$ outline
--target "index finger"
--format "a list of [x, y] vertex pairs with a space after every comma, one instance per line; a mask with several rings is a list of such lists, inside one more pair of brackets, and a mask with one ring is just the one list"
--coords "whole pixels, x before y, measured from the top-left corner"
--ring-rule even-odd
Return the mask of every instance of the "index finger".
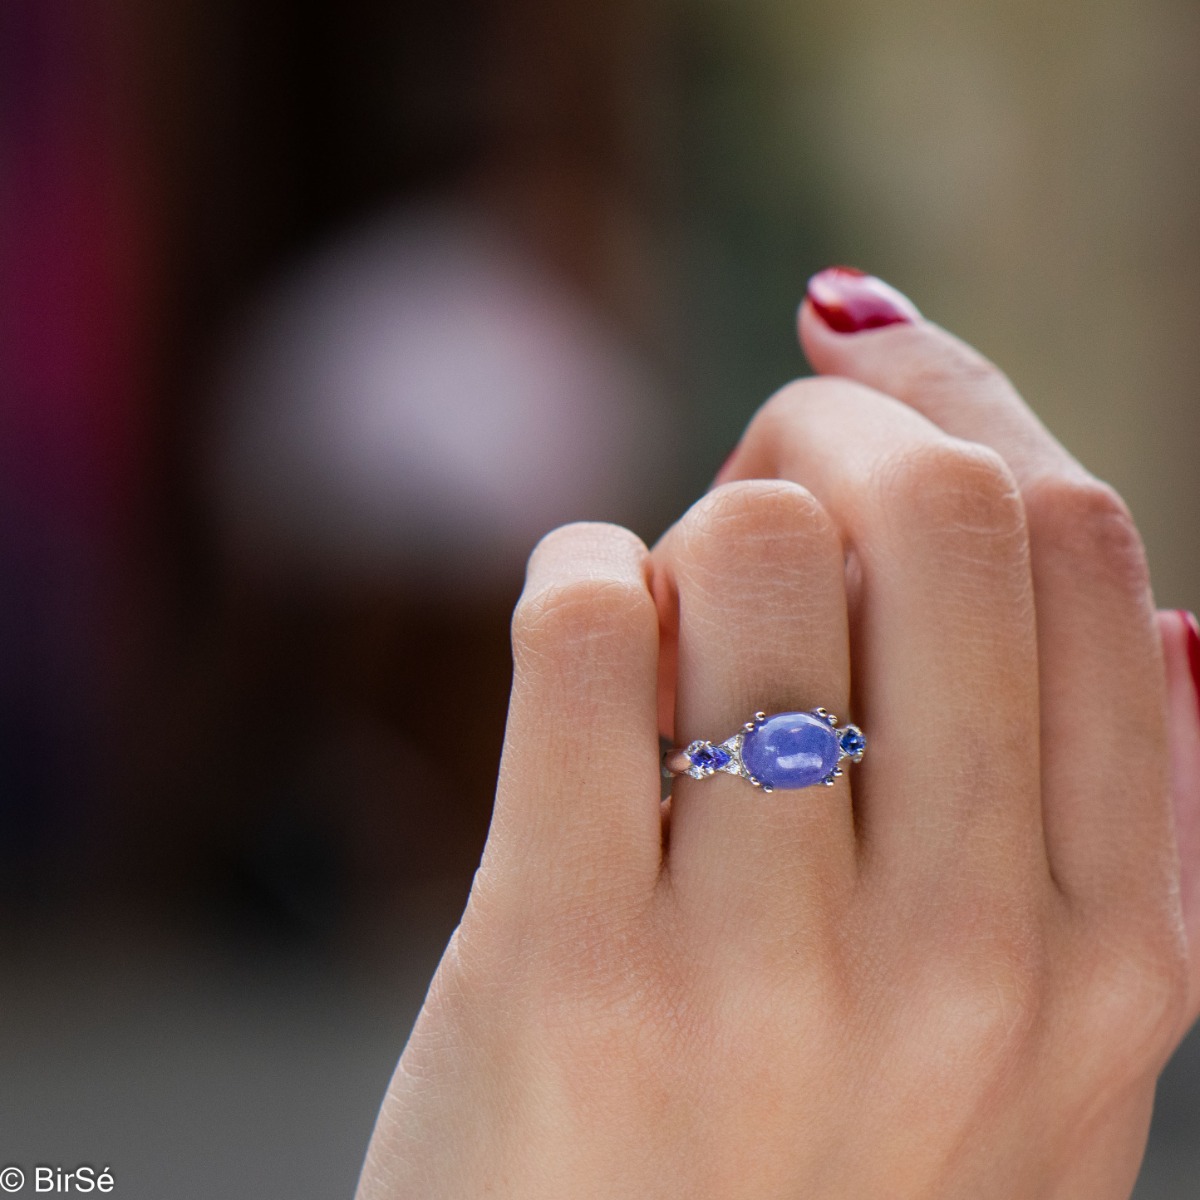
[[799, 318], [801, 343], [818, 373], [846, 376], [894, 396], [955, 436], [991, 447], [1002, 456], [1016, 478], [1026, 512], [1038, 631], [1044, 820], [1052, 868], [1063, 890], [1109, 906], [1125, 904], [1131, 894], [1164, 896], [1173, 885], [1173, 826], [1168, 787], [1161, 650], [1143, 545], [1127, 508], [1112, 488], [1090, 475], [1046, 429], [1002, 372], [972, 347], [922, 317], [907, 299], [875, 278], [840, 268], [814, 276]]

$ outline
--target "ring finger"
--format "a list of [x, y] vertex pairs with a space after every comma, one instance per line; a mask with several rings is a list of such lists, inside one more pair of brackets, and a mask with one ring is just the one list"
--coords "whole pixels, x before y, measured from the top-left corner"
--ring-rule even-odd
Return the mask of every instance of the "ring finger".
[[[807, 710], [819, 706], [845, 716], [850, 684], [843, 551], [833, 521], [806, 490], [787, 481], [756, 481], [716, 489], [695, 505], [665, 536], [655, 552], [665, 635], [677, 648], [676, 741], [683, 746], [696, 737], [719, 742], [737, 731], [756, 712]], [[683, 776], [674, 780], [668, 858], [671, 886], [682, 903], [713, 926], [735, 921], [743, 945], [753, 929], [772, 939], [799, 930], [819, 928], [818, 912], [829, 912], [855, 879], [854, 829], [846, 777], [832, 787], [765, 793], [737, 777], [719, 773], [699, 781]]]

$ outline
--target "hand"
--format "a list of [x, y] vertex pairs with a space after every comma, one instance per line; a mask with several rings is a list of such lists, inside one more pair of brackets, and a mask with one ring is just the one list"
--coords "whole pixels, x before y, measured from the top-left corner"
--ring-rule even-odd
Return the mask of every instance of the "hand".
[[[1123, 504], [1058, 447], [993, 367], [883, 292], [899, 309], [894, 324], [858, 334], [836, 333], [808, 302], [801, 333], [819, 377], [786, 387], [756, 416], [717, 488], [687, 512], [653, 552], [615, 526], [575, 525], [553, 532], [535, 550], [513, 627], [515, 678], [493, 824], [471, 895], [389, 1090], [359, 1187], [361, 1199], [454, 1197], [935, 1198], [1127, 1197], [1138, 1170], [1157, 1072], [1196, 1012], [1200, 971], [1184, 922], [1170, 798], [1163, 661], [1140, 542]], [[737, 778], [677, 779], [671, 804], [659, 806], [656, 697], [672, 695], [676, 740], [726, 737], [754, 712], [827, 706], [867, 731], [867, 756], [832, 787], [764, 795]]]

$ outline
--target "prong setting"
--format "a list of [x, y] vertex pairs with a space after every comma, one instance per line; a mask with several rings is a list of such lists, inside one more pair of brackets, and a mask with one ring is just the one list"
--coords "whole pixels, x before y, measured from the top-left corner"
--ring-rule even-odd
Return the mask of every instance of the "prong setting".
[[[867, 742], [861, 730], [851, 723], [839, 728], [837, 717], [821, 706], [804, 712], [767, 713], [760, 710], [734, 734], [720, 743], [704, 739], [693, 740], [686, 748], [669, 750], [663, 757], [664, 775], [686, 774], [695, 779], [705, 779], [719, 772], [740, 776], [764, 794], [807, 787], [817, 783], [830, 787], [843, 776], [842, 761], [861, 762]], [[814, 774], [812, 766], [827, 770], [824, 776]], [[751, 757], [753, 770], [747, 766], [747, 757]]]

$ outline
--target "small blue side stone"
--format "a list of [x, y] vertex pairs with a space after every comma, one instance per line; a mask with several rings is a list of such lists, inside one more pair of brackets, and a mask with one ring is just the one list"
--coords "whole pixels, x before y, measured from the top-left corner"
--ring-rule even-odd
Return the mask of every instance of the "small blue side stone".
[[744, 735], [741, 753], [742, 761], [749, 774], [766, 786], [782, 789], [797, 789], [820, 783], [835, 770], [840, 756], [838, 735], [825, 719], [806, 712], [792, 712], [773, 715]]
[[717, 746], [703, 746], [690, 756], [693, 764], [705, 769], [719, 770], [729, 764], [731, 756], [728, 752]]
[[840, 738], [840, 744], [844, 753], [849, 756], [857, 755], [865, 749], [866, 740], [861, 730], [854, 726], [850, 726], [843, 731]]

